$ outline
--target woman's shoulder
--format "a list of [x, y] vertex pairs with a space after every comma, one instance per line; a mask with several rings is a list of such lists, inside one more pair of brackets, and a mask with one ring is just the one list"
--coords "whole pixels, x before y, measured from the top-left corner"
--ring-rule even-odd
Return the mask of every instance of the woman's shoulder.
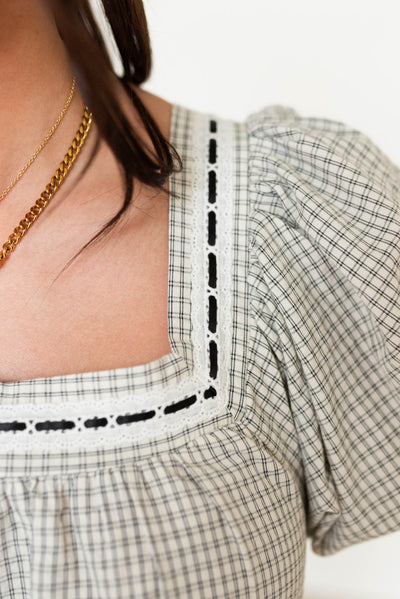
[[249, 164], [249, 190], [254, 235], [260, 260], [269, 260], [273, 265], [285, 254], [293, 256], [293, 261], [289, 267], [293, 273], [300, 264], [304, 278], [306, 269], [315, 280], [323, 281], [323, 274], [318, 274], [322, 262], [356, 294], [362, 298], [365, 305], [380, 327], [386, 341], [387, 357], [396, 371], [400, 371], [400, 311], [400, 297], [398, 285], [398, 266], [400, 262], [400, 170], [369, 136], [346, 123], [332, 119], [301, 115], [291, 107], [274, 105], [265, 107], [249, 115], [244, 122], [248, 138]]
[[[130, 83], [128, 84], [153, 118], [160, 130], [163, 136], [166, 140], [170, 140], [173, 105], [165, 99], [148, 91], [137, 85]], [[125, 115], [129, 120], [137, 131], [142, 135], [145, 142], [152, 148], [152, 143], [142, 121], [137, 109], [132, 102], [126, 90], [120, 81], [116, 81], [116, 86], [115, 91], [123, 109]]]
[[251, 150], [256, 151], [260, 149], [273, 151], [293, 157], [297, 154], [315, 165], [315, 170], [323, 163], [326, 168], [338, 167], [338, 163], [345, 163], [375, 178], [381, 176], [388, 184], [393, 183], [397, 186], [399, 182], [400, 169], [367, 134], [348, 123], [333, 118], [317, 116], [309, 116], [301, 114], [294, 107], [274, 104], [265, 106], [248, 114], [244, 121], [245, 127], [249, 138]]
[[[248, 168], [250, 217], [249, 302], [260, 367], [258, 371], [262, 399], [267, 398], [268, 414], [273, 414], [271, 401], [283, 402], [278, 392], [287, 398], [298, 436], [307, 498], [307, 526], [314, 552], [323, 555], [334, 553], [346, 546], [399, 529], [400, 463], [398, 450], [400, 363], [400, 300], [399, 277], [400, 251], [400, 170], [371, 138], [348, 124], [327, 118], [301, 116], [295, 109], [279, 106], [269, 106], [248, 116], [245, 123], [249, 152]], [[276, 363], [280, 375], [273, 371]]]

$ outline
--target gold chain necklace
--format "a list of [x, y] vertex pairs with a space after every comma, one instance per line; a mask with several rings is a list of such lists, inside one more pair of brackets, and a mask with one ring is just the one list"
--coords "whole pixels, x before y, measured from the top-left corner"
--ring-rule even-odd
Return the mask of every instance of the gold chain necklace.
[[75, 86], [75, 76], [72, 82], [71, 90], [63, 108], [54, 124], [51, 128], [46, 136], [41, 143], [37, 148], [29, 160], [5, 189], [0, 196], [0, 202], [7, 195], [16, 184], [29, 167], [34, 161], [38, 155], [45, 146], [56, 130], [58, 126], [62, 120], [68, 109], [71, 103], [74, 94]]
[[86, 105], [81, 124], [63, 160], [51, 180], [29, 211], [10, 235], [0, 251], [0, 265], [4, 264], [5, 260], [28, 230], [47, 206], [69, 172], [79, 153], [86, 139], [90, 129], [92, 121], [92, 114]]

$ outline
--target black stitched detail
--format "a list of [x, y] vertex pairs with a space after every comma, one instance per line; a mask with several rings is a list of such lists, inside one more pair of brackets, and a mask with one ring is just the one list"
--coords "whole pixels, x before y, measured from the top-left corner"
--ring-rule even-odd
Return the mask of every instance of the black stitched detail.
[[215, 245], [216, 233], [216, 215], [214, 211], [212, 211], [208, 213], [208, 241], [209, 245], [213, 246]]
[[[51, 421], [47, 420], [35, 423], [34, 428], [37, 432], [64, 431], [76, 428], [80, 429], [80, 417], [76, 422], [64, 419], [57, 421]], [[150, 420], [156, 416], [156, 410], [148, 410], [148, 411], [130, 414], [122, 414], [116, 417], [115, 422], [120, 425]], [[208, 293], [208, 331], [214, 335], [217, 331], [217, 299], [215, 295]], [[216, 341], [212, 339], [209, 343], [209, 376], [213, 379], [217, 379], [218, 367], [218, 347]], [[172, 414], [187, 408], [196, 403], [198, 395], [192, 395], [167, 406], [163, 410], [164, 415]], [[208, 251], [208, 287], [215, 290], [217, 283], [217, 260], [216, 253]], [[208, 202], [210, 207], [217, 202], [217, 172], [212, 168], [208, 172]], [[216, 226], [216, 211], [211, 209], [208, 213], [208, 246], [215, 246], [217, 233]], [[112, 421], [112, 417], [95, 417], [84, 420], [83, 427], [88, 428], [106, 428]], [[16, 432], [28, 429], [27, 422], [15, 421], [9, 422], [0, 422], [0, 432]], [[217, 162], [217, 141], [213, 138], [209, 138], [209, 167]], [[203, 393], [204, 399], [217, 397], [217, 391], [213, 386], [209, 386]], [[211, 133], [217, 133], [217, 124], [216, 120], [209, 120], [209, 129]]]
[[[63, 419], [58, 421], [45, 421], [39, 422], [34, 425], [35, 430], [39, 432], [58, 431], [62, 431], [73, 429], [78, 425], [73, 421]], [[156, 410], [150, 410], [146, 412], [120, 415], [114, 421], [119, 425], [128, 424], [136, 422], [148, 420], [156, 415]], [[192, 406], [197, 400], [197, 395], [193, 395], [177, 402], [169, 405], [164, 408], [164, 414], [171, 414]], [[17, 421], [11, 422], [0, 422], [0, 432], [14, 432], [26, 430], [28, 425], [25, 422]], [[103, 428], [108, 426], [110, 422], [108, 417], [96, 417], [85, 420], [83, 424], [87, 428]], [[216, 391], [212, 386], [203, 392], [204, 398], [215, 397]], [[78, 418], [78, 421], [82, 419]]]
[[215, 203], [216, 197], [216, 173], [214, 170], [210, 170], [208, 174], [208, 199], [209, 203]]
[[197, 399], [196, 395], [193, 395], [183, 400], [179, 401], [174, 404], [167, 406], [164, 410], [164, 414], [174, 413], [180, 410], [188, 407], [194, 403], [195, 403]]
[[84, 425], [87, 428], [91, 428], [106, 427], [108, 424], [108, 419], [104, 417], [100, 418], [96, 417], [91, 419], [85, 420]]
[[209, 310], [208, 327], [210, 331], [210, 332], [214, 333], [216, 332], [217, 320], [217, 302], [215, 296], [210, 295], [209, 298]]
[[13, 421], [15, 422], [8, 422], [0, 423], [0, 431], [7, 431], [5, 432], [12, 431], [21, 431], [26, 429], [27, 427], [25, 423], [21, 422]]
[[215, 397], [217, 393], [214, 387], [210, 386], [204, 393], [204, 398], [207, 399], [213, 397]]
[[217, 144], [215, 139], [210, 139], [209, 144], [209, 163], [211, 164], [215, 164], [216, 162], [216, 156]]
[[216, 378], [218, 369], [218, 353], [217, 346], [215, 341], [211, 340], [209, 343], [210, 363], [210, 377], [214, 379]]
[[[209, 332], [215, 334], [217, 330], [217, 300], [214, 294], [208, 294], [208, 328]], [[216, 379], [218, 368], [218, 352], [216, 340], [209, 340], [209, 373], [211, 378]], [[217, 281], [217, 260], [216, 253], [208, 252], [208, 287], [212, 289], [216, 289]], [[208, 200], [209, 204], [215, 204], [217, 200], [216, 170], [211, 169], [208, 174]], [[216, 211], [211, 209], [208, 213], [208, 246], [215, 246], [216, 240]], [[217, 140], [214, 138], [209, 138], [209, 166], [217, 163]], [[211, 133], [216, 133], [217, 129], [217, 122], [214, 120], [209, 120], [209, 129]], [[216, 390], [212, 387], [203, 393], [205, 398], [216, 396]]]
[[150, 419], [154, 417], [156, 413], [154, 410], [153, 410], [145, 412], [132, 414], [130, 415], [118, 416], [116, 419], [117, 424], [124, 424], [128, 423], [141, 421]]
[[[36, 430], [41, 431], [46, 430], [44, 431], [55, 430], [66, 430], [70, 429], [75, 428], [76, 424], [72, 421], [68, 421], [64, 420], [58, 421], [48, 421], [40, 422], [35, 425]], [[105, 420], [107, 419], [102, 419]]]
[[211, 288], [216, 288], [217, 271], [216, 256], [215, 254], [209, 252], [208, 257], [208, 261], [209, 269], [208, 267], [209, 275], [209, 283], [208, 283]]

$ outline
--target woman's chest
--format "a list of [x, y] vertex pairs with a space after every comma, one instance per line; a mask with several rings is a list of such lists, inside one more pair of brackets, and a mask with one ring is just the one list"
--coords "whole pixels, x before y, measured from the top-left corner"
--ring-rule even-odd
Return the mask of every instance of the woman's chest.
[[[5, 350], [0, 368], [0, 380], [4, 382], [132, 366], [147, 363], [171, 352], [168, 333], [168, 202], [157, 198], [157, 216], [142, 222], [140, 227], [127, 227], [121, 235], [113, 234], [101, 244], [90, 248], [57, 279], [52, 282], [72, 254], [64, 252], [62, 246], [55, 260], [49, 252], [41, 257], [45, 267], [35, 268], [36, 261], [29, 262], [28, 249], [21, 244], [21, 254], [9, 256], [9, 268], [0, 270], [3, 297], [6, 301], [3, 316], [0, 322], [0, 337]], [[64, 263], [60, 259], [60, 254], [65, 256]], [[77, 250], [84, 244], [79, 242]]]
[[[8, 275], [8, 297], [23, 282], [26, 302], [15, 302], [9, 328], [0, 331], [9, 344], [21, 316], [32, 310], [29, 344], [23, 341], [0, 369], [0, 379], [21, 382], [14, 385], [0, 385], [5, 400], [13, 404], [12, 416], [26, 433], [18, 438], [33, 440], [31, 445], [69, 447], [71, 442], [87, 447], [128, 439], [138, 441], [141, 458], [148, 439], [160, 440], [161, 446], [171, 432], [172, 447], [189, 428], [194, 436], [209, 426], [213, 428], [243, 409], [242, 389], [246, 355], [245, 345], [247, 302], [245, 291], [246, 203], [238, 203], [235, 189], [230, 122], [223, 126], [200, 116], [192, 124], [194, 144], [189, 159], [184, 161], [184, 169], [171, 178], [171, 195], [169, 203], [156, 199], [148, 229], [128, 229], [129, 235], [109, 238], [107, 245], [94, 246], [93, 256], [73, 265], [67, 278], [67, 270], [52, 287], [49, 282], [96, 231], [74, 230], [69, 240], [77, 244], [71, 247], [59, 241], [42, 246], [47, 237], [39, 222], [36, 241], [34, 230], [21, 246], [20, 258], [11, 255], [14, 274], [24, 267], [23, 275], [18, 278]], [[29, 273], [29, 261], [36, 247], [41, 253], [34, 258], [48, 267], [47, 279], [33, 281]], [[186, 147], [187, 129], [177, 124], [186, 121], [186, 111], [176, 113], [178, 148]], [[46, 365], [47, 372], [21, 371], [26, 363]], [[87, 219], [81, 213], [77, 222], [87, 224], [93, 217], [92, 203], [84, 202], [88, 206]], [[58, 221], [70, 224], [74, 214], [68, 205], [64, 220], [58, 213]], [[62, 258], [56, 269], [50, 258], [53, 254]], [[52, 435], [38, 434], [49, 427], [60, 433]], [[16, 334], [22, 340], [26, 329], [22, 325]], [[116, 360], [99, 363], [105, 354]], [[149, 329], [154, 331], [154, 343], [149, 341]], [[224, 157], [225, 162], [217, 164], [216, 157]], [[41, 352], [33, 363], [37, 346]], [[4, 408], [7, 419], [11, 413]]]

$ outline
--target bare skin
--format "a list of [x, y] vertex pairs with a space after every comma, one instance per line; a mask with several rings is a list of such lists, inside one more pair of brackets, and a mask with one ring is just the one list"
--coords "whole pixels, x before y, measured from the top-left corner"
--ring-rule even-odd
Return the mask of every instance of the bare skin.
[[[5, 382], [139, 365], [153, 361], [171, 352], [168, 336], [167, 306], [168, 296], [168, 202], [165, 195], [135, 182], [134, 202], [125, 219], [101, 242], [84, 251], [80, 258], [53, 283], [55, 278], [69, 259], [117, 212], [123, 197], [123, 186], [117, 164], [112, 153], [103, 142], [89, 170], [82, 172], [95, 140], [95, 123], [76, 165], [52, 201], [0, 269], [0, 277], [3, 301], [3, 317], [0, 321], [0, 334], [3, 350], [0, 366], [0, 381]], [[0, 188], [1, 192], [29, 157], [55, 120], [69, 92], [72, 76], [63, 44], [43, 1], [15, 0], [0, 5], [0, 151], [1, 155]], [[82, 118], [84, 104], [78, 89], [65, 118], [50, 141], [16, 186], [0, 203], [0, 242], [3, 243], [49, 181], [71, 142]], [[171, 104], [143, 90], [135, 88], [156, 120], [166, 138], [170, 138]], [[147, 143], [152, 146], [123, 88], [119, 86], [118, 91], [129, 118]]]

